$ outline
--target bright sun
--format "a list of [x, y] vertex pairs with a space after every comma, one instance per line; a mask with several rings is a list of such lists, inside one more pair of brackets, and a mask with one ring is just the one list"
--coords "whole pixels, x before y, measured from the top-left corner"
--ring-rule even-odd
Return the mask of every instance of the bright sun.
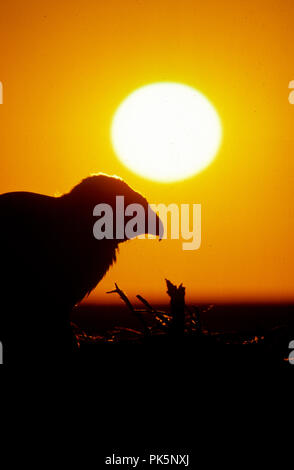
[[120, 160], [132, 171], [148, 179], [165, 182], [169, 182], [184, 179], [199, 172], [209, 165], [214, 158], [220, 145], [222, 131], [219, 117], [213, 106], [204, 95], [187, 85], [167, 82], [149, 84], [134, 91], [122, 102], [114, 116], [111, 129], [111, 136], [114, 149]]

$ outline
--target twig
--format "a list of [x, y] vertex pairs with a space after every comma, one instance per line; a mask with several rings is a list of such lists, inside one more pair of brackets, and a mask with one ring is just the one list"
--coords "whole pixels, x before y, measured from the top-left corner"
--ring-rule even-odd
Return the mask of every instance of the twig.
[[144, 304], [148, 311], [152, 313], [155, 312], [154, 308], [149, 304], [147, 300], [140, 295], [135, 296]]
[[185, 326], [185, 288], [181, 283], [178, 287], [170, 282], [169, 280], [165, 279], [167, 288], [167, 293], [170, 298], [170, 309], [172, 317], [172, 321], [170, 327], [170, 332], [175, 335], [183, 335]]
[[135, 309], [126, 295], [118, 286], [116, 282], [115, 285], [116, 289], [107, 292], [107, 294], [116, 293], [120, 296], [120, 297], [125, 303], [130, 310], [136, 317], [139, 321], [143, 327], [145, 334], [150, 334], [150, 331], [144, 319], [139, 312]]
[[130, 301], [124, 292], [118, 287], [117, 283], [115, 283], [115, 285], [116, 289], [111, 291], [106, 292], [107, 294], [116, 293], [117, 293], [126, 304], [131, 311], [134, 312], [135, 309], [134, 308]]

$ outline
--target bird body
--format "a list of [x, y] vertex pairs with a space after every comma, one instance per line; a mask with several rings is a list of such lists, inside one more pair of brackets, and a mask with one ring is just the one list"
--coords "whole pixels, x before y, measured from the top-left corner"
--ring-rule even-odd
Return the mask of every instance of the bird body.
[[97, 203], [106, 203], [114, 208], [116, 195], [123, 195], [127, 203], [140, 203], [148, 210], [148, 202], [120, 179], [100, 174], [86, 178], [68, 193], [58, 197], [54, 197], [26, 192], [7, 193], [0, 196], [1, 240], [2, 302], [0, 317], [0, 339], [3, 343], [4, 355], [7, 343], [8, 356], [15, 357], [15, 352], [19, 355], [21, 350], [27, 351], [31, 361], [38, 355], [45, 359], [67, 355], [72, 349], [73, 339], [70, 329], [69, 318], [72, 308], [94, 289], [116, 259], [116, 254], [119, 243], [127, 240], [96, 240], [93, 235], [93, 209]]

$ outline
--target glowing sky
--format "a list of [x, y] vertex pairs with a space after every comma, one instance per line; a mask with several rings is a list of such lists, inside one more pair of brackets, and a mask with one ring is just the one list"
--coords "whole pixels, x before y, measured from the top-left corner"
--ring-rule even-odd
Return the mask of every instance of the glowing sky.
[[[294, 79], [293, 55], [294, 33], [293, 27], [294, 5], [292, 1], [220, 1], [170, 0], [46, 1], [9, 2], [1, 5], [0, 26], [0, 77], [4, 90], [4, 103], [0, 107], [1, 191], [26, 190], [54, 195], [66, 191], [89, 173], [100, 171], [121, 176], [132, 186], [143, 193], [151, 202], [202, 203], [202, 247], [194, 252], [181, 251], [181, 241], [136, 240], [121, 247], [118, 263], [100, 284], [89, 300], [103, 302], [111, 300], [104, 292], [111, 289], [115, 280], [131, 297], [139, 292], [151, 301], [166, 300], [163, 278], [186, 284], [188, 300], [213, 302], [219, 300], [294, 300], [294, 253], [292, 248], [294, 223], [293, 197], [294, 169], [294, 106], [288, 102], [288, 83]], [[114, 112], [125, 97], [141, 86], [158, 81], [173, 81], [190, 85], [205, 94], [214, 104], [222, 120], [223, 130], [222, 146], [213, 164], [192, 179], [168, 185], [145, 180], [128, 170], [115, 156], [110, 142], [109, 131]]]
[[218, 152], [221, 141], [221, 122], [216, 110], [206, 97], [197, 90], [184, 84], [169, 82], [151, 83], [134, 91], [119, 105], [114, 116], [111, 127], [111, 138], [115, 153], [126, 166], [137, 174], [153, 181], [170, 182], [182, 180], [197, 174], [209, 165], [213, 160]]

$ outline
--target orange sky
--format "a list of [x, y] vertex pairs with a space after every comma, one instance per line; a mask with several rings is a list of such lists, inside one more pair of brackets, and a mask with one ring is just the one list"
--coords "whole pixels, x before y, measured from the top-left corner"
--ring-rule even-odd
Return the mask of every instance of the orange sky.
[[[117, 265], [107, 275], [88, 300], [101, 302], [116, 300], [103, 292], [112, 288], [114, 280], [132, 297], [139, 292], [152, 301], [166, 300], [163, 277], [186, 284], [188, 300], [194, 301], [294, 300], [293, 202], [294, 166], [294, 106], [288, 103], [288, 82], [294, 79], [293, 47], [294, 43], [294, 5], [292, 1], [258, 1], [134, 0], [32, 1], [9, 1], [1, 5], [0, 24], [0, 77], [4, 90], [4, 103], [0, 107], [1, 191], [26, 190], [54, 195], [57, 191], [63, 193], [90, 173], [101, 171], [122, 176], [129, 184], [144, 194], [150, 202], [202, 203], [202, 245], [199, 251], [182, 251], [181, 241], [132, 241], [121, 247]], [[134, 175], [119, 162], [112, 150], [109, 135], [110, 124], [114, 112], [124, 97], [141, 85], [164, 80], [186, 83], [200, 90], [215, 104], [222, 121], [224, 134], [222, 147], [215, 161], [202, 173], [188, 180], [171, 184], [154, 183]]]

